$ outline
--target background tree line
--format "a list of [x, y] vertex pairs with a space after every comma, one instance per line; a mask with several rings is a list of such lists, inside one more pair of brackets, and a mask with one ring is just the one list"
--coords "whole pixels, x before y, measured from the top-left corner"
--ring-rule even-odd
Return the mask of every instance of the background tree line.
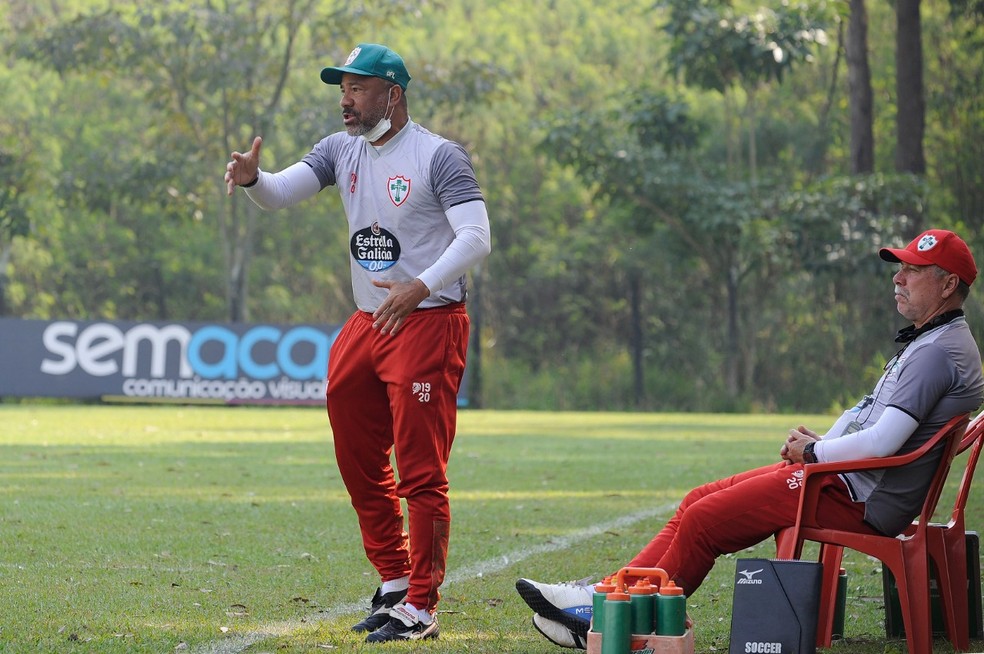
[[[811, 0], [800, 2], [513, 0], [362, 3], [340, 0], [230, 1], [8, 0], [0, 6], [4, 66], [0, 67], [0, 315], [39, 318], [342, 322], [351, 311], [344, 212], [334, 191], [287, 211], [264, 215], [240, 193], [227, 199], [221, 177], [230, 151], [247, 148], [254, 134], [264, 135], [264, 169], [274, 170], [294, 162], [325, 134], [342, 128], [337, 91], [319, 82], [320, 67], [341, 61], [358, 41], [386, 42], [404, 55], [413, 78], [408, 94], [413, 119], [469, 148], [486, 195], [493, 229], [493, 256], [472, 274], [473, 349], [470, 369], [476, 405], [496, 408], [692, 410], [825, 410], [849, 402], [875, 380], [901, 326], [890, 291], [893, 267], [877, 260], [877, 247], [903, 244], [928, 225], [958, 229], [984, 259], [984, 110], [981, 0]], [[973, 292], [967, 312], [984, 337], [984, 296]]]

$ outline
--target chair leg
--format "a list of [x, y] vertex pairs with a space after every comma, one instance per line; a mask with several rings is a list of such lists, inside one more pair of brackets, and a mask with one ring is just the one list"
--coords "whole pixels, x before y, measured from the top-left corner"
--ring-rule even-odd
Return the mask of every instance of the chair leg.
[[797, 542], [793, 535], [793, 528], [785, 528], [775, 533], [775, 539], [777, 551], [776, 559], [797, 559], [801, 556], [803, 545], [802, 541]]
[[915, 552], [910, 550], [903, 552], [901, 564], [897, 569], [891, 569], [896, 581], [903, 617], [909, 654], [932, 654], [933, 635], [930, 602], [928, 557], [925, 551]]
[[822, 582], [818, 618], [816, 643], [818, 647], [826, 648], [831, 646], [834, 621], [839, 573], [842, 559], [843, 547], [830, 544], [820, 543], [819, 559], [822, 564]]
[[966, 536], [962, 529], [935, 526], [928, 529], [929, 549], [936, 574], [939, 595], [948, 638], [956, 651], [966, 651], [970, 648], [969, 627], [969, 611], [967, 589], [968, 573], [967, 569]]

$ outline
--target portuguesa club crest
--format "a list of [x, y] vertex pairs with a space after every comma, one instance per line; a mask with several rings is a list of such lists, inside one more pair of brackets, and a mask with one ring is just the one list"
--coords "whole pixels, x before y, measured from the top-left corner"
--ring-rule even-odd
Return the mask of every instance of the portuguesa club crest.
[[387, 188], [389, 196], [395, 206], [399, 206], [403, 204], [409, 196], [411, 185], [411, 180], [401, 175], [388, 178]]

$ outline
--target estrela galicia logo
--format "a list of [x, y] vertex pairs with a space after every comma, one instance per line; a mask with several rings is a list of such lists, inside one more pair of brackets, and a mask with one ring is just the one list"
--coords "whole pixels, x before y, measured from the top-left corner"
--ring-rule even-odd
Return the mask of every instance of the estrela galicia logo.
[[372, 272], [377, 272], [385, 270], [393, 266], [399, 259], [401, 250], [399, 242], [392, 233], [379, 226], [378, 222], [374, 222], [370, 227], [360, 230], [353, 235], [350, 245], [351, 254], [358, 264], [366, 270]]

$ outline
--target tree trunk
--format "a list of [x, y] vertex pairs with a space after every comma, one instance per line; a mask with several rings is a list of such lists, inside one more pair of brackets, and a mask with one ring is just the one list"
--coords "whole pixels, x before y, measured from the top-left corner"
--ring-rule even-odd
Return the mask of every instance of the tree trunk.
[[7, 306], [6, 296], [7, 294], [7, 287], [9, 280], [6, 271], [10, 259], [11, 247], [9, 244], [4, 244], [0, 250], [0, 316], [6, 316], [9, 310]]
[[746, 100], [746, 109], [745, 113], [748, 124], [748, 156], [749, 178], [750, 183], [754, 192], [756, 192], [757, 186], [757, 138], [756, 93], [757, 89], [753, 83], [747, 91]]
[[233, 245], [233, 262], [229, 268], [227, 281], [229, 312], [229, 321], [234, 322], [246, 322], [248, 318], [247, 300], [248, 296], [247, 277], [249, 265], [246, 249], [251, 245], [241, 238], [237, 238]]
[[157, 260], [153, 260], [150, 265], [153, 273], [154, 290], [154, 304], [156, 308], [156, 315], [158, 320], [165, 321], [169, 318], [167, 307], [167, 286], [163, 274], [161, 262]]
[[732, 264], [728, 266], [727, 285], [727, 299], [728, 325], [726, 339], [726, 387], [729, 394], [732, 398], [737, 399], [741, 393], [740, 382], [740, 348], [741, 342], [738, 304], [739, 288], [739, 276], [736, 264]]
[[897, 97], [895, 166], [897, 172], [909, 172], [919, 175], [925, 174], [926, 166], [923, 145], [925, 122], [925, 104], [923, 80], [923, 59], [921, 39], [920, 0], [896, 0], [896, 48], [895, 52], [896, 74], [896, 93]]
[[643, 408], [645, 393], [644, 370], [644, 351], [641, 302], [642, 289], [640, 272], [633, 268], [629, 274], [629, 285], [631, 321], [630, 325], [635, 407], [639, 410]]
[[246, 301], [245, 290], [243, 287], [243, 280], [242, 267], [234, 268], [228, 272], [227, 287], [227, 298], [229, 313], [228, 320], [231, 322], [245, 322], [245, 305]]
[[228, 319], [232, 322], [247, 322], [249, 318], [248, 303], [248, 277], [252, 256], [253, 238], [258, 208], [238, 190], [220, 213], [220, 231], [226, 268], [226, 297], [228, 309]]
[[867, 18], [864, 0], [850, 0], [850, 16], [845, 50], [848, 68], [851, 138], [851, 169], [853, 174], [866, 174], [874, 171], [873, 102], [871, 75], [868, 59], [867, 28]]
[[737, 103], [734, 97], [734, 93], [726, 86], [723, 95], [725, 111], [724, 119], [726, 135], [726, 168], [729, 179], [734, 179], [738, 165], [741, 148], [740, 123], [736, 118], [737, 112], [736, 107]]

